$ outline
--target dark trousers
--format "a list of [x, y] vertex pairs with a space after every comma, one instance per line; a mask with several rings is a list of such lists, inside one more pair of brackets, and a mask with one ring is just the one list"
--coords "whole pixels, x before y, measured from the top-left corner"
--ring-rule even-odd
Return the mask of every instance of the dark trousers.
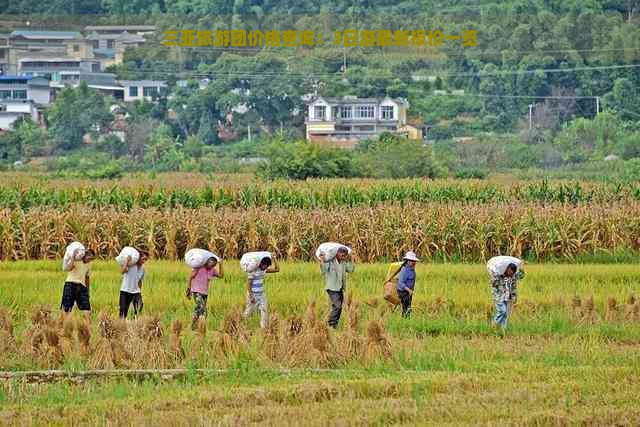
[[137, 316], [139, 312], [141, 312], [143, 304], [142, 301], [141, 293], [131, 293], [123, 291], [120, 291], [119, 308], [120, 314], [119, 312], [120, 318], [126, 318], [128, 314], [129, 306], [133, 303], [134, 312], [134, 316]]
[[412, 295], [408, 291], [404, 290], [398, 290], [398, 295], [401, 301], [402, 309], [402, 313], [403, 317], [409, 317], [411, 313]]
[[343, 302], [344, 298], [344, 294], [342, 290], [340, 291], [336, 291], [326, 290], [329, 297], [331, 306], [331, 311], [328, 319], [328, 323], [330, 327], [337, 328], [338, 323], [341, 315]]
[[69, 282], [65, 282], [62, 296], [61, 307], [65, 312], [70, 313], [75, 303], [80, 311], [91, 311], [89, 288], [79, 283]]

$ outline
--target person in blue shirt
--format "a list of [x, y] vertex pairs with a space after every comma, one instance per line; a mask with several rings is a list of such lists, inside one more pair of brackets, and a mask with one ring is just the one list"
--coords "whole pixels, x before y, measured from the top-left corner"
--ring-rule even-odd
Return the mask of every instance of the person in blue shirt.
[[408, 251], [403, 258], [404, 263], [398, 275], [397, 290], [402, 306], [402, 315], [406, 318], [410, 317], [412, 300], [415, 285], [416, 275], [415, 268], [416, 264], [419, 260], [413, 251]]

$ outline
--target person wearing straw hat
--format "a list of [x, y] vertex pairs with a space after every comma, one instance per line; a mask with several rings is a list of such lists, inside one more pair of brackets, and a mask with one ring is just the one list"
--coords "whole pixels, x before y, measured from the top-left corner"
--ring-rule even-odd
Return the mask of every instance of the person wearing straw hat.
[[416, 263], [420, 261], [414, 251], [408, 251], [403, 258], [404, 263], [398, 275], [397, 290], [402, 306], [402, 316], [406, 318], [411, 316], [411, 307], [413, 294], [415, 285], [416, 275], [415, 269]]

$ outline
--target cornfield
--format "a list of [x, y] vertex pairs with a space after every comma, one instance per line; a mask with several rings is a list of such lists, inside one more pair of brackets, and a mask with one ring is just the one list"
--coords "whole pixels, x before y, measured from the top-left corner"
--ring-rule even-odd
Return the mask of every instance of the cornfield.
[[323, 209], [337, 207], [373, 206], [390, 202], [407, 203], [461, 203], [484, 204], [521, 202], [542, 204], [562, 203], [575, 205], [593, 203], [611, 203], [640, 200], [640, 187], [629, 184], [588, 184], [577, 182], [551, 182], [547, 181], [503, 184], [478, 181], [424, 180], [377, 181], [369, 180], [312, 180], [300, 183], [282, 182], [269, 183], [240, 180], [233, 182], [212, 179], [212, 182], [176, 178], [174, 182], [156, 182], [144, 179], [134, 183], [130, 180], [99, 183], [80, 181], [7, 181], [0, 189], [0, 208], [27, 209], [43, 206], [63, 209], [78, 204], [94, 208], [112, 207], [128, 211], [137, 208], [156, 208], [161, 209], [210, 207], [216, 209], [227, 207], [248, 209], [252, 207], [298, 209]]
[[360, 261], [374, 261], [396, 258], [407, 250], [415, 250], [428, 260], [480, 261], [499, 253], [506, 253], [538, 260], [553, 259], [572, 259], [578, 255], [637, 250], [640, 230], [640, 202], [631, 202], [572, 206], [565, 204], [454, 204], [413, 203], [387, 204], [370, 207], [359, 206], [347, 208], [315, 209], [202, 208], [194, 209], [179, 208], [167, 210], [134, 208], [129, 211], [121, 211], [115, 208], [93, 208], [74, 205], [65, 210], [43, 207], [0, 211], [0, 259], [6, 260], [59, 258], [70, 241], [79, 240], [97, 252], [100, 257], [112, 258], [126, 245], [134, 245], [148, 250], [153, 258], [180, 259], [189, 247], [208, 247], [227, 258], [238, 258], [246, 251], [258, 248], [271, 251], [282, 259], [309, 260], [319, 242], [337, 240], [352, 246]]

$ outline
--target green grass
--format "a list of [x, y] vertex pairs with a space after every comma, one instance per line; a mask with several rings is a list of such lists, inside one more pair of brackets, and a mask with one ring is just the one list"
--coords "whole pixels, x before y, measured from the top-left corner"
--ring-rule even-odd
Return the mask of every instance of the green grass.
[[[593, 296], [597, 311], [603, 312], [610, 296], [622, 303], [640, 288], [640, 278], [637, 274], [637, 267], [632, 264], [601, 265], [597, 264], [534, 264], [527, 267], [527, 276], [519, 285], [519, 306], [514, 314], [513, 332], [525, 334], [560, 333], [577, 333], [582, 330], [572, 323], [566, 306], [575, 294], [584, 299]], [[389, 330], [400, 333], [415, 332], [419, 334], [482, 333], [488, 330], [486, 323], [486, 310], [491, 307], [490, 291], [484, 266], [473, 264], [419, 264], [417, 270], [417, 291], [414, 300], [415, 317], [407, 322], [395, 316], [390, 319]], [[56, 310], [59, 306], [65, 274], [60, 270], [59, 261], [20, 261], [0, 263], [0, 303], [12, 310], [21, 325], [35, 305], [48, 305]], [[279, 274], [268, 275], [266, 286], [270, 308], [284, 316], [303, 313], [308, 304], [315, 299], [321, 308], [327, 303], [322, 280], [317, 265], [309, 263], [283, 263]], [[192, 301], [185, 298], [184, 293], [190, 269], [183, 263], [164, 261], [151, 261], [145, 266], [146, 276], [143, 292], [146, 313], [160, 314], [163, 321], [168, 322], [177, 317], [188, 319], [192, 310]], [[208, 305], [211, 326], [215, 327], [230, 308], [244, 304], [245, 276], [236, 261], [227, 261], [225, 265], [226, 279], [212, 281]], [[105, 311], [117, 314], [120, 282], [121, 277], [115, 262], [97, 261], [92, 266], [91, 304], [94, 312]], [[377, 298], [381, 304], [381, 283], [388, 266], [381, 264], [364, 264], [356, 266], [356, 272], [349, 277], [348, 290], [358, 300], [367, 302]], [[438, 297], [443, 300], [443, 307], [436, 313], [432, 309]]]
[[[193, 372], [180, 380], [92, 380], [79, 385], [68, 382], [35, 385], [16, 380], [3, 382], [0, 387], [0, 415], [7, 424], [171, 424], [205, 424], [210, 420], [225, 425], [258, 423], [319, 425], [348, 424], [441, 424], [470, 425], [503, 423], [540, 425], [557, 424], [637, 424], [640, 420], [638, 405], [640, 362], [640, 326], [636, 320], [607, 316], [607, 300], [614, 297], [622, 305], [640, 286], [636, 265], [561, 264], [529, 265], [519, 288], [520, 300], [506, 335], [499, 334], [487, 323], [487, 312], [491, 307], [488, 283], [483, 265], [443, 264], [419, 264], [414, 317], [405, 321], [396, 313], [385, 316], [386, 330], [392, 345], [393, 357], [366, 362], [344, 361], [328, 372], [316, 372], [304, 366], [282, 375], [278, 363], [264, 360], [255, 317], [248, 324], [253, 338], [243, 350], [225, 360], [187, 362], [184, 367], [224, 367], [228, 372], [202, 375]], [[9, 307], [14, 315], [18, 340], [29, 323], [29, 313], [35, 305], [47, 304], [54, 308], [59, 304], [64, 276], [57, 261], [0, 263], [0, 303]], [[317, 265], [300, 263], [282, 263], [281, 273], [268, 277], [266, 284], [271, 309], [283, 317], [303, 313], [310, 301], [317, 300], [320, 314], [326, 313], [327, 303]], [[146, 266], [147, 278], [143, 292], [146, 312], [160, 315], [165, 326], [177, 318], [188, 321], [193, 303], [183, 297], [189, 270], [184, 264], [155, 260]], [[226, 312], [243, 303], [244, 277], [235, 261], [228, 262], [225, 280], [214, 282], [209, 295], [209, 328], [218, 328]], [[383, 311], [381, 300], [374, 308], [372, 299], [381, 297], [381, 279], [386, 272], [386, 265], [359, 265], [349, 281], [349, 290], [361, 304], [361, 314], [365, 322], [379, 317]], [[94, 266], [92, 301], [95, 310], [116, 314], [120, 276], [114, 262], [97, 262]], [[590, 321], [577, 320], [570, 303], [575, 294], [584, 301], [593, 295], [597, 317]], [[13, 360], [5, 369], [33, 369], [28, 359]], [[86, 369], [82, 360], [65, 361], [64, 370]], [[185, 336], [187, 348], [194, 340], [189, 330]]]

